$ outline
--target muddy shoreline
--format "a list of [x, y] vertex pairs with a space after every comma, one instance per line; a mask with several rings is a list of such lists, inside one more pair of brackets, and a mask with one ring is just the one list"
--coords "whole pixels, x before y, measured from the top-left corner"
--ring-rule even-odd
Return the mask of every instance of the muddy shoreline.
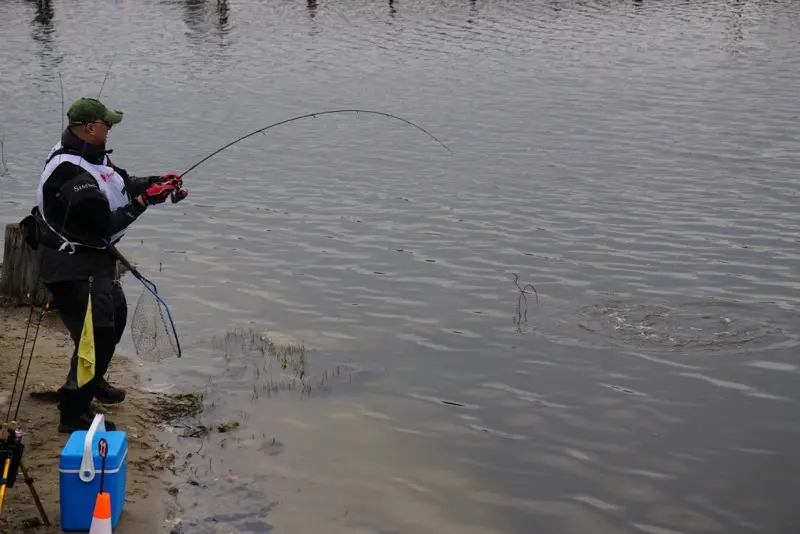
[[[125, 388], [128, 392], [125, 402], [118, 406], [95, 405], [95, 410], [106, 413], [119, 429], [127, 431], [129, 442], [127, 496], [124, 512], [115, 533], [126, 534], [179, 532], [180, 507], [177, 502], [179, 478], [174, 467], [181, 463], [174, 448], [169, 445], [164, 427], [178, 422], [189, 421], [202, 411], [202, 397], [190, 392], [166, 394], [147, 392], [145, 379], [138, 373], [136, 360], [118, 353], [112, 362], [108, 377], [110, 382]], [[58, 465], [60, 452], [69, 436], [57, 432], [58, 416], [56, 392], [64, 378], [72, 349], [72, 343], [56, 312], [48, 312], [43, 316], [16, 426], [24, 431], [24, 459], [51, 525], [44, 526], [29, 490], [19, 473], [16, 485], [7, 490], [0, 522], [0, 534], [30, 532], [53, 534], [62, 532], [60, 528]], [[31, 308], [4, 300], [0, 305], [0, 410], [4, 419], [10, 403], [12, 419], [20, 396], [19, 385], [14, 399], [10, 400]], [[22, 380], [36, 323], [40, 309], [36, 308], [19, 384]]]

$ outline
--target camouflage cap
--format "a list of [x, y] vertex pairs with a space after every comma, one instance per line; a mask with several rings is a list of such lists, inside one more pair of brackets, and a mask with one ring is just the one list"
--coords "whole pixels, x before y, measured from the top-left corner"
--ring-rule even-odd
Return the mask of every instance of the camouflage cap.
[[117, 124], [122, 121], [123, 112], [116, 110], [109, 110], [99, 99], [85, 97], [77, 100], [72, 104], [67, 112], [70, 126], [90, 123], [98, 121], [103, 121], [111, 125]]

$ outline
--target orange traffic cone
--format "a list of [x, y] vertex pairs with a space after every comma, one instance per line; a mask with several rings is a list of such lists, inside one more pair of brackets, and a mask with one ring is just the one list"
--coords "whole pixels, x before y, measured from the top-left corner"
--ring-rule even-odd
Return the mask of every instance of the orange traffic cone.
[[89, 534], [112, 534], [111, 505], [110, 494], [106, 492], [100, 492], [97, 496], [93, 517], [90, 528]]

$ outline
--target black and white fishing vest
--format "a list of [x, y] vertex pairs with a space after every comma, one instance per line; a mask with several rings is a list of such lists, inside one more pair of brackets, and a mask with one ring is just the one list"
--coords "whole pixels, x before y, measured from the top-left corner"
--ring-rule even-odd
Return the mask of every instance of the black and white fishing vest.
[[[37, 190], [37, 202], [39, 215], [50, 229], [54, 233], [61, 239], [62, 243], [58, 250], [62, 251], [69, 248], [71, 253], [75, 252], [77, 247], [85, 247], [103, 250], [104, 246], [94, 246], [81, 243], [72, 242], [55, 230], [45, 217], [43, 201], [43, 189], [46, 182], [55, 169], [63, 162], [68, 162], [79, 166], [95, 179], [99, 189], [108, 200], [110, 210], [113, 211], [128, 204], [130, 200], [126, 191], [126, 185], [122, 177], [110, 164], [109, 157], [105, 155], [103, 165], [93, 164], [82, 157], [73, 153], [68, 152], [59, 141], [53, 148], [48, 155]], [[112, 244], [120, 240], [126, 233], [126, 228], [111, 236], [110, 240]]]

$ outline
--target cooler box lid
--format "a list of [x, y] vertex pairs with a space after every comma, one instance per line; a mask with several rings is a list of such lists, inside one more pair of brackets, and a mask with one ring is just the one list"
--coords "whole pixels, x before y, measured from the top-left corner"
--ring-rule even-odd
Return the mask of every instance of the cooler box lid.
[[[90, 452], [94, 470], [99, 475], [102, 465], [102, 460], [98, 448], [100, 439], [105, 437], [108, 447], [105, 469], [105, 474], [112, 474], [118, 471], [127, 455], [128, 449], [127, 433], [123, 431], [98, 431], [91, 436]], [[60, 455], [59, 468], [60, 473], [70, 473], [79, 474], [84, 457], [86, 439], [89, 431], [76, 431], [71, 434]]]

